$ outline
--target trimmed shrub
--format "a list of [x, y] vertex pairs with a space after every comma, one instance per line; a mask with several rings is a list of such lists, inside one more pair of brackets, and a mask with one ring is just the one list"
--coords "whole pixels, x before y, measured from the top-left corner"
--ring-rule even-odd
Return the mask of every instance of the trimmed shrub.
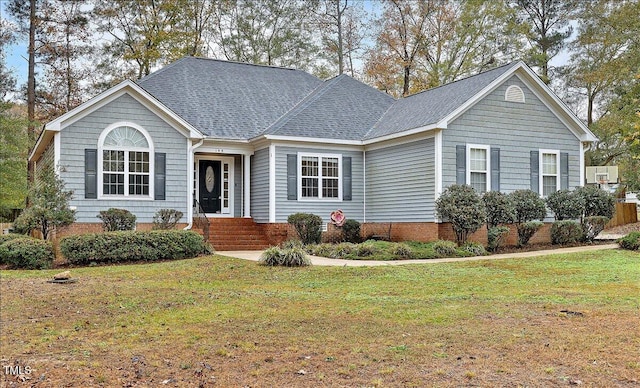
[[583, 240], [583, 234], [581, 224], [575, 221], [571, 220], [555, 221], [552, 226], [550, 231], [551, 239], [552, 244], [559, 244], [561, 245], [572, 244]]
[[136, 216], [127, 210], [125, 209], [111, 208], [107, 210], [100, 211], [97, 218], [101, 219], [103, 224], [102, 227], [105, 232], [120, 231], [129, 231], [135, 229]]
[[518, 241], [518, 246], [521, 247], [527, 244], [533, 236], [544, 224], [539, 221], [530, 221], [517, 225]]
[[401, 258], [405, 258], [408, 259], [413, 257], [413, 251], [409, 245], [402, 243], [395, 243], [391, 249], [391, 253], [396, 256]]
[[344, 241], [357, 244], [361, 242], [361, 224], [357, 220], [351, 219], [347, 219], [342, 227], [343, 231], [343, 235]]
[[264, 251], [260, 259], [260, 264], [268, 266], [276, 266], [299, 267], [312, 265], [304, 250], [300, 247], [295, 247], [288, 249], [281, 249], [277, 247], [271, 247]]
[[487, 253], [484, 247], [480, 244], [472, 242], [467, 242], [467, 243], [463, 245], [460, 249], [462, 252], [469, 253], [475, 256], [483, 256], [487, 254]]
[[584, 217], [601, 216], [611, 219], [615, 213], [615, 206], [616, 200], [614, 196], [606, 191], [594, 186], [585, 186], [576, 190], [578, 195], [583, 198], [585, 204], [584, 213]]
[[10, 234], [0, 234], [0, 245], [8, 241], [14, 240], [15, 239], [26, 238], [30, 238], [29, 236], [22, 234], [12, 233], [8, 233]]
[[451, 223], [456, 236], [456, 242], [460, 245], [465, 243], [469, 235], [478, 230], [486, 222], [486, 213], [484, 204], [481, 198], [472, 187], [465, 185], [452, 185], [446, 189], [436, 201], [436, 210], [439, 216], [445, 218]]
[[159, 209], [155, 214], [153, 218], [153, 230], [168, 230], [175, 229], [176, 225], [183, 216], [183, 212], [173, 209]]
[[52, 246], [49, 242], [33, 238], [23, 236], [23, 238], [15, 238], [0, 244], [0, 262], [6, 264], [13, 269], [43, 269], [50, 268], [54, 259], [54, 254]]
[[436, 254], [441, 257], [449, 257], [456, 256], [457, 252], [456, 250], [457, 246], [454, 242], [446, 240], [439, 240], [433, 243], [433, 249]]
[[546, 199], [546, 203], [549, 208], [554, 214], [556, 220], [572, 220], [581, 218], [585, 209], [585, 198], [576, 191], [563, 190], [559, 190], [549, 195]]
[[496, 227], [502, 224], [510, 224], [514, 222], [516, 218], [516, 210], [512, 200], [508, 195], [497, 191], [490, 191], [485, 193], [482, 197], [483, 202], [485, 206], [487, 217], [486, 221], [488, 230]]
[[287, 222], [292, 225], [293, 225], [300, 239], [304, 245], [317, 244], [321, 242], [322, 228], [322, 218], [316, 215], [308, 213], [297, 213], [289, 215]]
[[635, 231], [630, 233], [624, 237], [618, 240], [618, 244], [619, 244], [621, 248], [629, 250], [640, 250], [640, 231]]
[[515, 207], [516, 213], [516, 217], [515, 222], [520, 224], [535, 220], [543, 221], [546, 216], [546, 208], [544, 200], [536, 193], [531, 190], [517, 190], [509, 194], [509, 195]]
[[487, 237], [488, 243], [487, 247], [488, 251], [493, 252], [497, 251], [505, 242], [510, 231], [509, 227], [503, 226], [496, 226], [488, 229]]
[[598, 234], [600, 234], [610, 220], [608, 217], [600, 216], [592, 216], [583, 218], [582, 227], [584, 240], [588, 242], [592, 242]]
[[206, 243], [201, 235], [193, 231], [177, 230], [157, 231], [140, 232], [126, 231], [78, 235], [64, 237], [60, 242], [61, 251], [71, 264], [88, 264], [92, 262], [99, 262], [145, 261], [192, 258], [202, 254], [213, 252], [212, 248]]

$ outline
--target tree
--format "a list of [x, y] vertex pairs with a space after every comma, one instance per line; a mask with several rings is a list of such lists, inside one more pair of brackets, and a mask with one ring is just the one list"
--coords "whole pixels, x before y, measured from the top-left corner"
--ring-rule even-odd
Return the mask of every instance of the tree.
[[[432, 1], [400, 0], [385, 0], [381, 17], [377, 19], [378, 29], [375, 48], [369, 51], [364, 70], [368, 78], [380, 89], [395, 95], [407, 96], [411, 91], [412, 74], [417, 64], [419, 53], [426, 44], [427, 34], [426, 35], [427, 22], [435, 8]], [[399, 89], [388, 84], [388, 80], [395, 80], [398, 71], [401, 75]], [[380, 85], [378, 80], [382, 75], [385, 82]]]
[[267, 65], [305, 69], [310, 67], [316, 49], [309, 26], [315, 3], [295, 0], [234, 0], [219, 4], [216, 41], [224, 56], [228, 60]]
[[6, 68], [6, 53], [6, 47], [13, 43], [15, 36], [15, 31], [13, 26], [5, 19], [0, 19], [0, 101], [4, 102], [8, 93], [14, 91], [16, 85], [16, 81], [10, 69]]
[[471, 186], [465, 185], [452, 185], [445, 190], [436, 201], [436, 210], [439, 216], [444, 218], [451, 223], [453, 229], [456, 235], [456, 240], [459, 246], [463, 245], [466, 241], [469, 235], [478, 230], [486, 222], [486, 212], [484, 204], [481, 198]]
[[526, 61], [531, 65], [539, 68], [541, 79], [549, 85], [551, 78], [550, 61], [565, 47], [567, 39], [571, 36], [573, 30], [569, 22], [573, 16], [573, 12], [577, 6], [575, 0], [516, 0], [513, 4], [520, 16], [520, 20], [526, 28], [525, 38], [529, 45]]
[[57, 228], [69, 225], [75, 221], [75, 210], [69, 209], [69, 202], [73, 194], [71, 191], [66, 191], [64, 181], [58, 176], [53, 168], [43, 168], [37, 175], [36, 179], [29, 192], [30, 206], [22, 212], [15, 222], [16, 229], [23, 231], [30, 231], [34, 229], [39, 229], [42, 234], [42, 239], [47, 240], [51, 232]]
[[362, 48], [364, 37], [363, 31], [365, 14], [361, 3], [345, 0], [322, 0], [316, 15], [316, 19], [315, 23], [318, 27], [325, 56], [333, 66], [337, 67], [337, 74], [343, 74], [346, 68], [350, 73], [352, 77], [355, 73], [354, 64], [354, 54]]

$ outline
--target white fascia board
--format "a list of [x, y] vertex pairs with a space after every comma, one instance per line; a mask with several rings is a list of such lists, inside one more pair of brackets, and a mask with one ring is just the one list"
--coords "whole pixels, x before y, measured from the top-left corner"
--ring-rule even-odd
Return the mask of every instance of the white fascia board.
[[31, 152], [28, 157], [29, 161], [33, 160], [35, 156], [40, 154], [41, 152], [40, 148], [44, 145], [42, 144], [47, 144], [49, 140], [53, 137], [54, 132], [50, 131], [47, 131], [43, 129], [38, 137], [38, 138]]
[[189, 123], [173, 112], [138, 85], [130, 80], [125, 80], [119, 84], [103, 92], [45, 125], [45, 130], [55, 131], [59, 131], [64, 127], [68, 126], [109, 103], [126, 93], [130, 95], [147, 108], [156, 114], [176, 130], [186, 136], [193, 139], [199, 139], [204, 138], [203, 134]]
[[363, 141], [363, 145], [368, 145], [385, 141], [395, 139], [433, 130], [440, 128], [446, 128], [446, 123], [439, 122], [441, 123], [432, 124], [425, 126], [419, 127], [404, 131], [383, 136], [370, 139]]
[[333, 144], [342, 145], [361, 145], [364, 143], [360, 140], [346, 140], [340, 139], [320, 138], [306, 137], [290, 136], [272, 135], [264, 135], [264, 138], [268, 140], [283, 141], [299, 142], [314, 143]]

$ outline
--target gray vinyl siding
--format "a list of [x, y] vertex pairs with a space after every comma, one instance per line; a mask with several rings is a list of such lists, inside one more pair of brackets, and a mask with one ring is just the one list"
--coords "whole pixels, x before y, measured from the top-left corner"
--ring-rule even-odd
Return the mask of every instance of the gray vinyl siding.
[[[347, 218], [363, 222], [363, 203], [364, 197], [363, 186], [363, 153], [359, 151], [349, 151], [327, 148], [305, 148], [276, 146], [276, 222], [286, 222], [289, 215], [298, 212], [312, 213], [321, 217], [325, 223], [330, 221], [330, 213], [338, 209], [342, 209]], [[352, 201], [315, 200], [287, 200], [287, 154], [295, 154], [299, 152], [325, 154], [339, 154], [344, 157], [352, 157]]]
[[[135, 214], [139, 223], [151, 222], [156, 211], [164, 208], [175, 209], [187, 214], [187, 189], [192, 183], [187, 174], [187, 139], [168, 124], [130, 96], [125, 94], [60, 131], [60, 163], [63, 168], [61, 175], [67, 187], [75, 193], [69, 205], [77, 207], [76, 222], [101, 222], [96, 217], [99, 211], [113, 207], [126, 209]], [[126, 121], [138, 124], [150, 134], [156, 152], [166, 152], [166, 200], [159, 201], [130, 198], [121, 200], [85, 199], [84, 186], [84, 148], [98, 149], [98, 137], [106, 127], [118, 121]], [[98, 192], [101, 193], [102, 188], [98, 186]]]
[[269, 148], [257, 150], [251, 158], [251, 166], [250, 186], [251, 190], [250, 201], [250, 209], [252, 218], [257, 222], [262, 223], [269, 223]]
[[35, 173], [36, 179], [45, 169], [53, 169], [55, 160], [54, 151], [54, 144], [55, 138], [52, 138], [50, 142], [47, 146], [45, 150], [37, 161], [35, 167]]
[[435, 173], [435, 143], [433, 137], [413, 142], [366, 152], [366, 222], [434, 222]]
[[[502, 192], [509, 192], [520, 189], [530, 189], [530, 151], [544, 149], [558, 150], [569, 154], [569, 187], [573, 188], [580, 185], [580, 142], [572, 133], [525, 85], [515, 74], [495, 90], [451, 123], [443, 132], [443, 189], [456, 183], [456, 145], [469, 143], [500, 147], [500, 188]], [[506, 102], [504, 97], [506, 88], [511, 85], [518, 85], [525, 93], [525, 103]]]

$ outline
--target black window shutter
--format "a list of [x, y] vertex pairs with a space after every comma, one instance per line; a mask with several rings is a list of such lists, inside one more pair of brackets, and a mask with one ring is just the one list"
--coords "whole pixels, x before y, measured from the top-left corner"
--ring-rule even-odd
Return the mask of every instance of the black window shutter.
[[85, 198], [90, 199], [97, 199], [97, 149], [85, 149], [85, 178]]
[[343, 200], [348, 201], [352, 200], [352, 157], [343, 157], [342, 161], [343, 177]]
[[561, 189], [566, 190], [570, 189], [569, 188], [569, 154], [567, 153], [561, 153], [560, 156], [560, 163], [561, 185]]
[[539, 194], [539, 151], [535, 150], [536, 151], [530, 151], [530, 172], [531, 170], [530, 180], [531, 190]]
[[287, 157], [287, 200], [297, 200], [297, 154], [288, 154]]
[[456, 145], [456, 183], [461, 185], [466, 183], [466, 145]]
[[155, 177], [154, 182], [154, 196], [155, 200], [166, 200], [166, 153], [160, 153], [156, 152], [154, 156], [154, 172]]
[[491, 166], [491, 191], [500, 191], [500, 148], [493, 148], [493, 146], [490, 150], [491, 156], [490, 162]]

